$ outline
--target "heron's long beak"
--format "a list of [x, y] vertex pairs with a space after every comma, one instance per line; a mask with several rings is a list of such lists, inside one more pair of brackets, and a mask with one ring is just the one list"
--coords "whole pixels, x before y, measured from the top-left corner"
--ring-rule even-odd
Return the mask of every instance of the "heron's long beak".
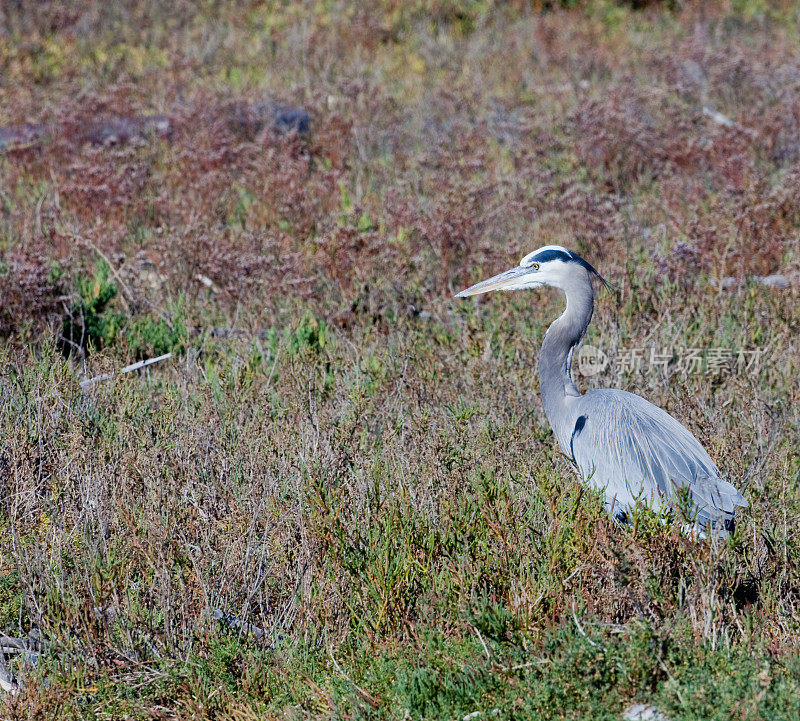
[[532, 272], [528, 267], [521, 266], [516, 267], [480, 282], [456, 294], [455, 297], [466, 297], [484, 293], [495, 290], [500, 290], [516, 284], [522, 277]]

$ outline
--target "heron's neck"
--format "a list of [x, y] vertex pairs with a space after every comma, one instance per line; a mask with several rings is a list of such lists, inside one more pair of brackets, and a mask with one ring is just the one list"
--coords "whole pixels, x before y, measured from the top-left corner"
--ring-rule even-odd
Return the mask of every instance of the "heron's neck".
[[585, 333], [593, 314], [593, 293], [590, 281], [565, 288], [567, 306], [564, 312], [549, 328], [545, 335], [539, 358], [539, 381], [544, 410], [562, 448], [569, 443], [571, 415], [567, 407], [571, 398], [578, 398], [580, 394], [571, 377], [571, 367], [573, 350]]

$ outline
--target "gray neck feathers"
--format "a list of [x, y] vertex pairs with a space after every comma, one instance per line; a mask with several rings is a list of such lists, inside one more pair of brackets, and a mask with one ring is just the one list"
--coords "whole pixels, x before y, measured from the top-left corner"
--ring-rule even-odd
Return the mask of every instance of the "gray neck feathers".
[[571, 367], [573, 351], [585, 333], [593, 314], [593, 289], [587, 272], [569, 280], [562, 289], [566, 295], [567, 306], [565, 311], [549, 328], [545, 335], [539, 358], [539, 373], [540, 391], [546, 416], [563, 450], [568, 449], [573, 420], [569, 411], [570, 398], [578, 398], [580, 394], [571, 377]]

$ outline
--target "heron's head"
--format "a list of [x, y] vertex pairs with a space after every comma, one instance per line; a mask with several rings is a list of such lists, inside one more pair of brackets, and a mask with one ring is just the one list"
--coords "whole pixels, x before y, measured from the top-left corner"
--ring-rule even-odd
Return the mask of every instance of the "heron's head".
[[514, 290], [552, 286], [566, 291], [571, 284], [589, 282], [595, 277], [608, 287], [609, 285], [591, 265], [577, 254], [561, 246], [549, 245], [538, 249], [524, 256], [518, 266], [476, 284], [456, 294], [456, 297], [465, 297], [484, 293], [495, 290]]

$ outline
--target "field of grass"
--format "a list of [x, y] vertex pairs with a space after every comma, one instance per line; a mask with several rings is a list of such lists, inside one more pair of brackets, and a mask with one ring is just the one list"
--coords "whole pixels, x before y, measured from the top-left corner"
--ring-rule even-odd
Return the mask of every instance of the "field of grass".
[[[127, 2], [3, 3], [0, 10], [0, 139], [14, 136], [0, 148], [0, 634], [44, 641], [35, 666], [6, 655], [25, 687], [0, 699], [2, 719], [617, 719], [633, 703], [653, 704], [671, 719], [798, 719], [800, 712], [800, 13], [794, 3], [765, 0], [660, 3], [435, 1]], [[727, 542], [709, 545], [642, 511], [627, 528], [614, 523], [559, 453], [537, 393], [536, 358], [545, 330], [564, 305], [556, 291], [532, 291], [455, 301], [453, 292], [516, 263], [522, 254], [553, 242], [582, 253], [618, 290], [601, 294], [586, 341], [611, 359], [602, 373], [578, 378], [581, 388], [621, 387], [646, 396], [689, 427], [749, 502]], [[174, 356], [139, 373], [81, 386], [81, 381], [169, 351]], [[270, 103], [308, 111], [308, 132], [280, 126]], [[759, 280], [780, 273], [789, 288]], [[135, 131], [102, 135], [124, 122]]]

